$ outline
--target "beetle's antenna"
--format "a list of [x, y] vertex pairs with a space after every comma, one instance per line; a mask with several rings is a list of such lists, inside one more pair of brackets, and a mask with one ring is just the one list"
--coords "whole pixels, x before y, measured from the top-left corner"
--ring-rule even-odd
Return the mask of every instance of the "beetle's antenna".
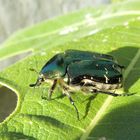
[[37, 69], [31, 68], [28, 70], [36, 72], [38, 74], [40, 73], [36, 70]]
[[35, 67], [37, 68], [35, 69], [34, 68], [32, 68], [29, 70], [36, 72], [38, 74], [40, 73], [36, 70], [37, 69], [38, 69], [39, 68], [38, 61], [37, 57], [38, 53], [35, 53], [34, 55], [35, 63]]

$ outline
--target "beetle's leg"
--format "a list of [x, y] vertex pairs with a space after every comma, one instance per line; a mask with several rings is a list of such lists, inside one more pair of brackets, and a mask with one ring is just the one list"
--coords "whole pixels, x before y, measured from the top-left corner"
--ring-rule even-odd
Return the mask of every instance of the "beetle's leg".
[[56, 78], [53, 82], [53, 83], [49, 91], [48, 96], [48, 100], [50, 100], [53, 92], [57, 84], [57, 80]]
[[136, 93], [126, 94], [119, 94], [107, 91], [103, 91], [95, 89], [93, 89], [92, 93], [95, 92], [93, 93], [98, 93], [110, 95], [115, 97], [120, 96], [130, 96], [135, 94]]
[[77, 107], [75, 105], [73, 100], [70, 95], [68, 91], [73, 91], [73, 88], [67, 84], [61, 79], [58, 79], [59, 86], [60, 85], [63, 89], [63, 94], [67, 96], [69, 98], [70, 102], [74, 107], [76, 111], [78, 120], [79, 120], [79, 113]]
[[79, 113], [77, 107], [75, 105], [73, 100], [67, 90], [64, 88], [64, 94], [69, 98], [70, 102], [74, 107], [76, 111], [77, 117], [78, 121], [79, 119]]
[[67, 83], [69, 86], [70, 82], [70, 78], [68, 74], [68, 79]]
[[114, 93], [112, 92], [104, 91], [93, 89], [93, 91], [91, 92], [97, 93], [101, 94], [99, 93], [104, 94], [111, 95], [115, 97], [118, 96], [122, 95], [120, 94]]
[[57, 83], [57, 79], [56, 78], [53, 82], [53, 83], [48, 93], [48, 97], [48, 99], [47, 98], [47, 97], [43, 96], [40, 97], [45, 100], [50, 100], [51, 100], [51, 97], [53, 92], [55, 88]]
[[67, 78], [68, 78], [67, 83], [69, 86], [70, 82], [70, 76], [68, 72], [69, 70], [69, 64], [66, 69]]

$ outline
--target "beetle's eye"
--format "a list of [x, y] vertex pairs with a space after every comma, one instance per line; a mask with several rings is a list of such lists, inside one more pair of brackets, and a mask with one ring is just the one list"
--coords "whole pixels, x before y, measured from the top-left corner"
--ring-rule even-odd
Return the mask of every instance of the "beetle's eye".
[[38, 80], [40, 81], [38, 82], [42, 82], [41, 83], [45, 81], [46, 80], [42, 77], [41, 76]]
[[46, 80], [43, 78], [41, 78], [41, 82], [44, 82]]

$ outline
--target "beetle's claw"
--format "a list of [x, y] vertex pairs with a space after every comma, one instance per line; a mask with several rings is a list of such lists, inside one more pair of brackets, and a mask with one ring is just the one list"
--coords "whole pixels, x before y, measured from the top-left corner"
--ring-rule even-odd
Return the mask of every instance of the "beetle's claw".
[[49, 101], [52, 99], [46, 96], [43, 96], [42, 94], [41, 99]]
[[33, 71], [37, 73], [38, 74], [40, 73], [36, 72], [38, 71], [33, 68], [29, 68], [30, 71]]
[[49, 100], [47, 97], [42, 95], [41, 98], [41, 99], [45, 100]]
[[33, 87], [37, 86], [35, 85], [37, 84], [31, 84], [28, 86]]
[[135, 94], [136, 94], [136, 92], [134, 93], [128, 93], [120, 94], [120, 96], [131, 96]]

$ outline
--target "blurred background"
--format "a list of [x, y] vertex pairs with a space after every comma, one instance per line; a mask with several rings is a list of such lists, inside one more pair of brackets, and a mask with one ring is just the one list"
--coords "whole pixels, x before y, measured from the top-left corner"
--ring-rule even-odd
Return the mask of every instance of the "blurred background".
[[112, 0], [0, 0], [0, 43], [5, 42], [3, 41], [14, 32], [19, 29], [27, 27], [39, 22], [45, 20], [52, 18], [56, 16], [62, 15], [67, 13], [73, 11], [83, 8], [88, 7], [97, 7], [103, 4], [106, 4], [110, 2]]

